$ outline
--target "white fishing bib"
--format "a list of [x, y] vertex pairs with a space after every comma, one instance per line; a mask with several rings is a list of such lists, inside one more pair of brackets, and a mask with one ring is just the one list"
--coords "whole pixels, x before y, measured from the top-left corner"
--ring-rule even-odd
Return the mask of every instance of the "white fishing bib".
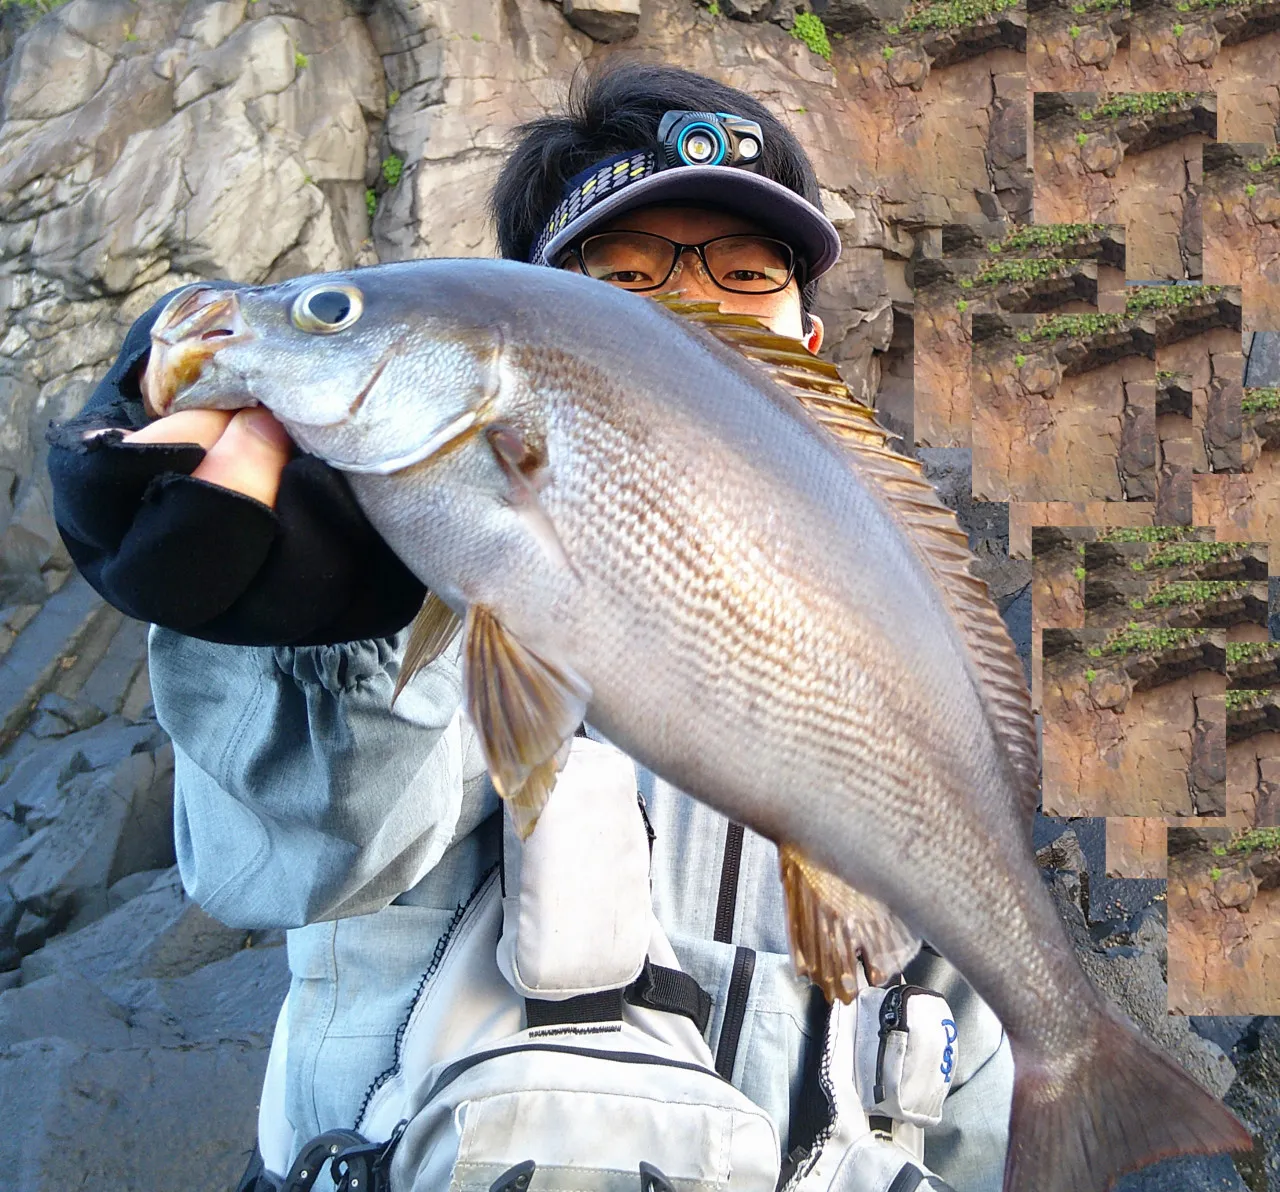
[[[522, 846], [506, 825], [502, 874], [493, 873], [467, 907], [449, 937], [432, 977], [416, 998], [398, 1047], [397, 1064], [369, 1098], [355, 1130], [372, 1143], [398, 1137], [380, 1176], [389, 1192], [776, 1192], [781, 1170], [781, 1143], [771, 1118], [718, 1073], [694, 1012], [648, 1008], [642, 987], [690, 985], [652, 908], [649, 886], [649, 839], [637, 797], [634, 764], [612, 746], [575, 737], [569, 759], [534, 832]], [[892, 995], [902, 1005], [901, 1024], [882, 1030], [881, 1004], [890, 991], [868, 988], [853, 1005], [835, 1007], [824, 1044], [824, 1091], [833, 1111], [832, 1127], [817, 1154], [785, 1184], [793, 1192], [887, 1192], [928, 1186], [920, 1127], [938, 1121], [956, 1045], [945, 1000], [924, 990]], [[293, 1133], [284, 1115], [287, 1002], [273, 1038], [259, 1117], [259, 1144], [266, 1171], [281, 1182], [288, 1166]], [[867, 1115], [884, 1115], [881, 1132], [873, 1132]], [[914, 1183], [900, 1179], [905, 1168], [921, 1169]]]

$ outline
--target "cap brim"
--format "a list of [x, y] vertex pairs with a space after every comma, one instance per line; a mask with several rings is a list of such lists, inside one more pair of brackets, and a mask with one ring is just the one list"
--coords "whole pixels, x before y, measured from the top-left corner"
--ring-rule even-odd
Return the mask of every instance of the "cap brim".
[[604, 198], [569, 223], [548, 241], [537, 264], [552, 265], [567, 246], [600, 224], [639, 208], [661, 203], [680, 203], [713, 207], [737, 214], [758, 224], [762, 229], [792, 245], [807, 265], [807, 281], [821, 276], [838, 260], [841, 250], [840, 234], [823, 213], [797, 193], [772, 180], [740, 168], [720, 166], [683, 166], [664, 170], [630, 184]]

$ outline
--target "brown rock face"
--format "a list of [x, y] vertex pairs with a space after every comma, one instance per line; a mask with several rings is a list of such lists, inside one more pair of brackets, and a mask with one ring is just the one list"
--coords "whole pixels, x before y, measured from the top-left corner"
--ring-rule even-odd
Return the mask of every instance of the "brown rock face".
[[1167, 826], [1165, 819], [1146, 817], [1109, 817], [1106, 822], [1106, 873], [1110, 877], [1162, 879], [1166, 877]]
[[1155, 509], [1151, 502], [1018, 502], [1010, 504], [1010, 557], [1026, 558], [1031, 556], [1031, 534], [1034, 527], [1086, 527], [1098, 529], [1149, 525], [1153, 524]]
[[1143, 147], [1155, 134], [1139, 121], [1113, 121], [1102, 127], [1058, 116], [1036, 124], [1034, 135], [1036, 220], [1046, 222], [1122, 222], [1127, 228], [1127, 274], [1130, 281], [1199, 277], [1199, 223], [1195, 211], [1202, 145], [1210, 140], [1189, 121], [1176, 139]]
[[1261, 890], [1247, 867], [1221, 865], [1220, 877], [1213, 878], [1213, 858], [1200, 853], [1170, 858], [1168, 886], [1168, 1003], [1171, 1014], [1280, 1014], [1280, 889]]
[[[973, 491], [977, 499], [997, 501], [1120, 501], [1126, 497], [1120, 470], [1127, 382], [1152, 380], [1152, 363], [1140, 357], [1127, 357], [1085, 372], [1063, 376], [1058, 384], [1051, 385], [1053, 371], [1061, 366], [1044, 364], [1040, 355], [1026, 357], [1020, 365], [1016, 342], [1007, 346], [1003, 339], [974, 349], [971, 376], [973, 403]], [[1029, 386], [1023, 372], [1030, 365]]]
[[[1185, 816], [1203, 814], [1212, 799], [1218, 808], [1226, 801], [1221, 765], [1225, 765], [1224, 727], [1213, 719], [1226, 683], [1223, 675], [1201, 670], [1152, 685], [1151, 671], [1156, 656], [1129, 655], [1122, 666], [1070, 652], [1046, 654], [1042, 666], [1043, 764], [1043, 805], [1046, 815]], [[1076, 631], [1081, 640], [1104, 640], [1107, 631]], [[1185, 665], [1202, 665], [1203, 657], [1191, 648]], [[1177, 667], [1178, 650], [1161, 655], [1169, 667]]]
[[1248, 166], [1268, 159], [1271, 145], [1264, 143], [1218, 146], [1211, 162], [1214, 168], [1205, 176], [1203, 215], [1206, 279], [1213, 278], [1216, 284], [1240, 285], [1242, 289], [1245, 330], [1266, 330], [1280, 325], [1280, 166], [1254, 172]]
[[1237, 908], [1243, 915], [1249, 911], [1258, 891], [1258, 883], [1248, 865], [1238, 863], [1222, 871], [1221, 876], [1214, 880], [1212, 887], [1214, 897], [1223, 908]]
[[1251, 471], [1241, 474], [1200, 475], [1194, 477], [1193, 494], [1195, 524], [1214, 526], [1220, 538], [1269, 541], [1273, 549], [1280, 548], [1280, 452], [1266, 449], [1256, 458]]

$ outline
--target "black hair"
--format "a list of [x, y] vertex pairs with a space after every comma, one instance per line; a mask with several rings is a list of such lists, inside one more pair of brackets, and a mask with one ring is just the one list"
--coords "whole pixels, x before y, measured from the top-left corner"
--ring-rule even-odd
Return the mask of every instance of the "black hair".
[[[514, 131], [518, 141], [504, 165], [490, 196], [490, 212], [496, 228], [500, 253], [504, 258], [526, 261], [534, 243], [562, 198], [567, 180], [605, 158], [629, 150], [658, 149], [657, 128], [664, 113], [670, 110], [728, 111], [759, 122], [765, 139], [759, 172], [800, 195], [821, 210], [819, 187], [811, 162], [794, 135], [756, 99], [746, 93], [699, 74], [668, 65], [613, 58], [590, 72], [576, 71], [564, 110], [523, 124]], [[816, 292], [816, 282], [807, 283], [801, 293], [805, 329]]]

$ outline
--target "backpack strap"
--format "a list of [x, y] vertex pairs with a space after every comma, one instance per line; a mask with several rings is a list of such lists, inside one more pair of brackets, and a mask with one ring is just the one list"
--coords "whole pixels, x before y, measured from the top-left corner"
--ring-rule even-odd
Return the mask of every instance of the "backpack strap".
[[599, 1023], [622, 1020], [624, 1003], [640, 1008], [681, 1015], [690, 1019], [701, 1033], [705, 1033], [712, 1006], [711, 997], [692, 976], [680, 970], [653, 964], [647, 957], [640, 975], [628, 987], [588, 993], [557, 1001], [525, 998], [527, 1026], [534, 1027]]

